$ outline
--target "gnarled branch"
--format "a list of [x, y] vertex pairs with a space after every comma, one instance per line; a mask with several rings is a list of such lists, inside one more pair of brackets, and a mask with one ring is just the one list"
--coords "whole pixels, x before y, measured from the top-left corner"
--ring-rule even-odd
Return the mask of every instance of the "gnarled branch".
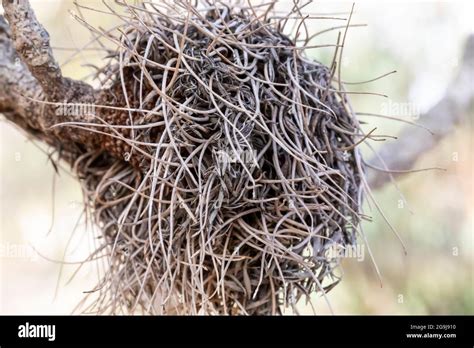
[[11, 38], [14, 44], [14, 48], [27, 66], [32, 75], [36, 78], [46, 95], [48, 100], [53, 101], [62, 101], [65, 99], [71, 99], [77, 96], [92, 95], [92, 87], [80, 81], [76, 81], [63, 77], [59, 65], [55, 59], [50, 45], [49, 34], [38, 21], [35, 14], [28, 1], [22, 0], [13, 1], [9, 0], [3, 0], [3, 6], [5, 13], [5, 17], [9, 24], [11, 32]]
[[51, 128], [61, 122], [73, 121], [88, 122], [87, 115], [56, 115], [57, 105], [52, 103], [84, 103], [91, 104], [95, 102], [94, 91], [91, 86], [81, 81], [77, 81], [63, 77], [58, 64], [53, 56], [49, 41], [49, 35], [38, 21], [28, 1], [24, 0], [11, 1], [3, 0], [4, 13], [5, 17], [0, 16], [0, 110], [8, 120], [13, 122], [31, 134], [50, 144], [73, 143], [87, 145], [91, 144], [96, 136], [88, 131], [61, 127]]

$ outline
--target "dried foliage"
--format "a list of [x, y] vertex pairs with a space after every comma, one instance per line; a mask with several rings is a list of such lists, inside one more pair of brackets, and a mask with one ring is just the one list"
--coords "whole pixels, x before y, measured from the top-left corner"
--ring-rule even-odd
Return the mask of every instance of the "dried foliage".
[[327, 254], [329, 245], [353, 245], [359, 220], [362, 170], [356, 145], [362, 133], [343, 93], [334, 83], [336, 71], [306, 57], [296, 42], [282, 32], [288, 18], [298, 14], [297, 8], [284, 18], [248, 6], [232, 7], [222, 3], [197, 4], [164, 2], [159, 5], [126, 6], [128, 14], [123, 20], [120, 37], [108, 37], [120, 44], [98, 76], [103, 84], [96, 125], [90, 130], [105, 133], [104, 146], [124, 155], [124, 160], [99, 152], [86, 153], [76, 162], [75, 168], [81, 176], [90, 208], [101, 229], [109, 267], [99, 288], [100, 298], [88, 311], [170, 313], [278, 314], [282, 306], [295, 304], [301, 297], [331, 289], [340, 279], [334, 272], [338, 260]]
[[[299, 0], [283, 15], [273, 10], [277, 1], [255, 5], [250, 2], [191, 1], [125, 2], [104, 3], [106, 11], [76, 5], [80, 15], [75, 17], [90, 30], [99, 49], [107, 53], [92, 85], [64, 77], [50, 47], [49, 37], [27, 0], [2, 0], [4, 15], [0, 15], [0, 113], [31, 136], [51, 146], [61, 159], [71, 164], [84, 190], [88, 221], [99, 228], [98, 246], [87, 261], [100, 260], [102, 279], [92, 292], [92, 305], [86, 296], [80, 310], [87, 313], [244, 314], [280, 314], [303, 298], [310, 302], [316, 293], [323, 296], [339, 282], [339, 256], [333, 254], [334, 246], [345, 248], [353, 246], [360, 228], [362, 197], [365, 192], [401, 242], [370, 192], [369, 183], [378, 188], [396, 175], [419, 170], [407, 170], [424, 151], [431, 147], [461, 119], [472, 101], [472, 83], [465, 77], [472, 75], [474, 38], [468, 39], [461, 69], [443, 99], [418, 123], [383, 115], [364, 113], [358, 115], [388, 118], [417, 126], [402, 135], [403, 155], [389, 143], [375, 156], [380, 167], [363, 161], [357, 147], [367, 139], [378, 140], [388, 137], [363, 133], [349, 104], [339, 72], [343, 48], [352, 13], [345, 19], [305, 14]], [[334, 58], [329, 68], [305, 55], [312, 39], [333, 29], [341, 32], [334, 47]], [[90, 10], [119, 19], [120, 25], [108, 30], [90, 26], [81, 11]], [[311, 35], [306, 20], [346, 20], [342, 24]], [[364, 165], [376, 170], [378, 174], [366, 180]], [[389, 74], [354, 84], [371, 83]]]
[[107, 64], [96, 73], [100, 88], [95, 100], [95, 113], [53, 126], [93, 134], [95, 140], [65, 156], [74, 158], [74, 169], [81, 180], [89, 212], [101, 231], [101, 244], [93, 256], [102, 255], [105, 269], [102, 281], [92, 293], [99, 296], [92, 305], [82, 309], [86, 312], [110, 313], [247, 314], [280, 314], [283, 308], [315, 293], [325, 294], [341, 279], [335, 272], [339, 260], [327, 252], [334, 245], [349, 246], [354, 244], [360, 217], [363, 170], [357, 146], [365, 138], [346, 98], [335, 61], [329, 68], [305, 55], [309, 37], [304, 40], [284, 32], [291, 22], [297, 33], [306, 31], [305, 17], [297, 5], [283, 17], [272, 12], [272, 4], [257, 6], [211, 2], [162, 1], [135, 5], [117, 2], [124, 12], [108, 6], [109, 13], [119, 18], [122, 24], [111, 32], [88, 27], [98, 38], [111, 40], [118, 49], [108, 53]]

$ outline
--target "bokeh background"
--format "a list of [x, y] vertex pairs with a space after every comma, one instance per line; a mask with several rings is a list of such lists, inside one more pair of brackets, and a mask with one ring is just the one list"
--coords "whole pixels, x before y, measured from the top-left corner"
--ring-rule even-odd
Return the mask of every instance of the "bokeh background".
[[[342, 261], [343, 281], [327, 295], [335, 314], [474, 314], [473, 218], [474, 214], [472, 124], [472, 111], [466, 121], [417, 163], [418, 168], [438, 166], [445, 168], [447, 172], [427, 171], [408, 175], [399, 180], [399, 186], [408, 204], [401, 203], [400, 194], [391, 184], [376, 192], [375, 196], [390, 221], [399, 232], [407, 246], [407, 256], [397, 239], [378, 213], [367, 206], [367, 212], [373, 216], [373, 222], [364, 224], [364, 229], [382, 277], [381, 284], [366, 250], [364, 259], [348, 258]], [[81, 218], [83, 205], [79, 186], [66, 170], [56, 175], [46, 149], [29, 140], [15, 127], [2, 120], [0, 124], [0, 314], [68, 314], [98, 281], [97, 266], [93, 263], [80, 264], [88, 255], [94, 244], [94, 235]], [[474, 5], [471, 1], [436, 2], [426, 1], [387, 2], [383, 1], [357, 1], [351, 23], [367, 25], [350, 28], [346, 39], [342, 64], [342, 76], [345, 81], [364, 81], [397, 69], [397, 73], [368, 84], [348, 86], [351, 91], [383, 93], [390, 98], [354, 94], [351, 99], [355, 110], [360, 112], [383, 113], [388, 106], [409, 106], [392, 116], [414, 120], [428, 110], [442, 97], [449, 82], [459, 69], [463, 44], [467, 36], [474, 31], [472, 16]], [[33, 0], [32, 4], [39, 18], [50, 34], [56, 57], [63, 66], [63, 74], [77, 79], [89, 77], [93, 70], [87, 64], [101, 65], [101, 54], [91, 48], [82, 49], [91, 39], [90, 33], [74, 19], [71, 13], [84, 16], [91, 25], [109, 28], [117, 21], [113, 16], [77, 8], [68, 0]], [[353, 2], [318, 2], [305, 8], [309, 12], [347, 18]], [[381, 134], [397, 135], [403, 124], [374, 117], [360, 117]], [[310, 32], [316, 32], [340, 25], [340, 21], [315, 19], [307, 21]], [[331, 62], [334, 48], [308, 49], [308, 55], [327, 64]], [[334, 43], [338, 34], [336, 30], [319, 35], [311, 42], [315, 45]], [[324, 314], [331, 313], [323, 298], [315, 298], [316, 312]], [[100, 1], [80, 0], [81, 5], [104, 9]], [[281, 1], [278, 8], [288, 10], [291, 2]], [[301, 313], [311, 313], [310, 307], [300, 304]], [[369, 149], [362, 149], [369, 159], [372, 155]], [[396, 108], [388, 107], [388, 116]]]

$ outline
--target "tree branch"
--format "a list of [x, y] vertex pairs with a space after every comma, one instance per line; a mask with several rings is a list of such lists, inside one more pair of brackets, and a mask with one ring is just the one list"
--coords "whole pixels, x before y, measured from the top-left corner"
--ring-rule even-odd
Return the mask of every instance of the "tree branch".
[[97, 136], [90, 131], [74, 129], [67, 127], [51, 127], [58, 123], [71, 121], [80, 122], [91, 122], [87, 115], [57, 115], [57, 105], [42, 102], [94, 104], [95, 100], [95, 92], [91, 86], [81, 81], [77, 81], [63, 77], [58, 64], [53, 56], [49, 41], [49, 35], [37, 19], [27, 0], [2, 0], [5, 16], [0, 16], [0, 110], [5, 117], [18, 125], [29, 133], [38, 137], [50, 144], [79, 143], [90, 147], [96, 146]]
[[[22, 116], [26, 125], [33, 128], [40, 129], [41, 127], [39, 120], [40, 113], [38, 111], [38, 105], [31, 100], [36, 99], [42, 100], [44, 98], [42, 89], [38, 82], [31, 74], [26, 66], [17, 55], [11, 44], [10, 37], [10, 31], [7, 24], [2, 16], [0, 16], [0, 112], [13, 111]], [[18, 97], [23, 95], [23, 99]]]
[[[122, 130], [98, 128], [90, 123], [111, 122], [125, 122], [123, 117], [115, 112], [100, 106], [115, 106], [116, 95], [109, 89], [94, 90], [89, 84], [64, 77], [50, 47], [49, 34], [38, 21], [28, 0], [2, 0], [6, 21], [0, 15], [0, 112], [9, 120], [24, 129], [29, 133], [55, 147], [74, 153], [78, 145], [92, 151], [105, 151], [113, 157], [124, 159], [124, 154], [131, 151], [129, 145], [120, 139]], [[68, 108], [72, 104], [82, 104], [84, 110], [91, 109], [96, 110], [94, 115], [63, 112], [58, 116], [58, 107]], [[137, 168], [143, 155], [137, 154], [128, 160]]]
[[65, 99], [71, 99], [71, 88], [78, 90], [76, 95], [81, 95], [92, 94], [92, 87], [80, 81], [76, 81], [63, 77], [59, 65], [53, 55], [50, 45], [49, 34], [38, 21], [32, 8], [27, 0], [2, 0], [5, 16], [10, 26], [11, 36], [17, 54], [22, 58], [28, 69], [37, 80], [50, 101], [62, 101]]
[[[410, 126], [404, 127], [397, 141], [388, 143], [381, 148], [369, 164], [384, 169], [392, 170], [393, 177], [401, 175], [410, 170], [419, 158], [425, 153], [433, 148], [445, 137], [452, 132], [455, 126], [461, 122], [469, 111], [474, 99], [474, 34], [468, 38], [465, 48], [462, 63], [459, 71], [448, 87], [445, 96], [433, 107], [426, 113], [420, 116], [419, 124], [431, 130], [435, 134], [431, 134], [424, 129]], [[372, 189], [378, 189], [385, 185], [390, 179], [390, 174], [381, 170], [370, 171], [369, 182]]]

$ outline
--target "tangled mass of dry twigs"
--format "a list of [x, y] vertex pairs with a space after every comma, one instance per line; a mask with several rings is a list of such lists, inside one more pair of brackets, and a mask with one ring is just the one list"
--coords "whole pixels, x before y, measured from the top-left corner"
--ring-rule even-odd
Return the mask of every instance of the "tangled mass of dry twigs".
[[[118, 49], [108, 55], [108, 63], [96, 74], [101, 87], [88, 122], [74, 120], [57, 124], [54, 128], [75, 129], [100, 135], [97, 148], [83, 147], [69, 153], [84, 190], [88, 209], [101, 231], [102, 244], [94, 254], [106, 258], [106, 271], [100, 284], [91, 292], [99, 297], [84, 312], [108, 313], [247, 314], [276, 314], [315, 293], [324, 294], [341, 280], [337, 273], [338, 259], [327, 253], [332, 245], [349, 246], [354, 244], [361, 215], [363, 168], [357, 146], [364, 138], [346, 97], [336, 63], [328, 67], [305, 56], [304, 49], [310, 45], [299, 37], [284, 33], [291, 21], [295, 26], [293, 32], [304, 33], [305, 19], [297, 5], [286, 15], [278, 16], [272, 10], [272, 4], [257, 6], [211, 2], [166, 1], [136, 5], [118, 2], [127, 11], [125, 16], [108, 9], [122, 21], [118, 35], [89, 28], [114, 43]], [[339, 45], [334, 45], [337, 58]]]
[[353, 244], [360, 217], [362, 166], [356, 146], [361, 137], [361, 132], [336, 75], [335, 64], [332, 69], [306, 57], [293, 40], [282, 33], [286, 21], [296, 10], [286, 17], [271, 16], [269, 11], [261, 13], [249, 6], [232, 7], [223, 3], [192, 4], [184, 2], [127, 6], [129, 17], [123, 17], [122, 35], [115, 39], [119, 44], [109, 63], [100, 72], [103, 90], [94, 127], [87, 125], [93, 131], [106, 133], [104, 142], [124, 156], [122, 160], [103, 152], [88, 152], [78, 158], [74, 166], [82, 181], [88, 204], [102, 232], [109, 268], [97, 290], [101, 296], [88, 311], [113, 312], [253, 314], [279, 314], [282, 306], [294, 306], [298, 299], [330, 290], [340, 280], [334, 271], [338, 260], [327, 255], [328, 246]]
[[[298, 314], [298, 303], [314, 299], [318, 294], [323, 296], [341, 280], [338, 250], [351, 251], [361, 236], [378, 275], [378, 269], [363, 233], [361, 219], [371, 219], [362, 213], [362, 199], [366, 194], [395, 235], [403, 242], [380, 208], [370, 189], [380, 187], [399, 174], [438, 168], [409, 170], [420, 156], [434, 146], [468, 115], [474, 92], [471, 80], [474, 56], [474, 35], [468, 38], [459, 72], [453, 79], [445, 96], [416, 123], [388, 115], [357, 113], [396, 120], [416, 127], [404, 130], [396, 144], [388, 143], [377, 153], [365, 139], [382, 140], [390, 136], [364, 134], [346, 97], [351, 93], [382, 95], [375, 93], [345, 91], [341, 75], [342, 54], [348, 28], [359, 24], [350, 24], [352, 11], [344, 18], [303, 13], [306, 4], [296, 0], [282, 12], [276, 10], [277, 0], [256, 5], [250, 1], [186, 0], [149, 2], [118, 0], [102, 3], [106, 10], [75, 4], [80, 15], [72, 15], [91, 32], [92, 42], [77, 50], [66, 63], [87, 48], [100, 51], [102, 65], [98, 67], [93, 79], [86, 82], [65, 77], [53, 53], [47, 31], [37, 19], [28, 0], [1, 0], [4, 13], [0, 15], [0, 114], [31, 137], [52, 147], [49, 156], [56, 170], [62, 165], [53, 156], [71, 165], [84, 190], [86, 223], [97, 235], [96, 249], [78, 266], [96, 260], [101, 279], [77, 309], [82, 313], [210, 314], [286, 314], [288, 309]], [[83, 15], [84, 9], [112, 17], [119, 24], [108, 30], [91, 26]], [[306, 56], [306, 48], [330, 47], [335, 53], [328, 67]], [[333, 30], [340, 31], [335, 45], [310, 46], [311, 40]], [[336, 25], [311, 35], [307, 21], [343, 20], [343, 25]], [[364, 161], [359, 152], [359, 144], [366, 144], [375, 154], [375, 160]], [[349, 84], [371, 83], [396, 71], [373, 79]], [[374, 169], [378, 174], [365, 177], [365, 168]]]

